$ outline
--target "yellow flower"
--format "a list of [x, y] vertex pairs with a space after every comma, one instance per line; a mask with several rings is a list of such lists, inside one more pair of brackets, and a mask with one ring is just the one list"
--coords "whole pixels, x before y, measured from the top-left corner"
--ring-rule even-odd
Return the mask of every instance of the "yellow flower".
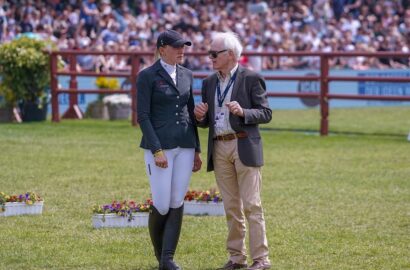
[[113, 89], [111, 90], [119, 89], [120, 87], [118, 79], [114, 78], [98, 77], [95, 83], [98, 88], [103, 89]]

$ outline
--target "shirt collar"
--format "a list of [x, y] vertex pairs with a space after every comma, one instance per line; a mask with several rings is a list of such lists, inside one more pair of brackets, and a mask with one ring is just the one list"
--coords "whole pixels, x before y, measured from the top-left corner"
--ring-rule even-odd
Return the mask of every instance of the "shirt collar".
[[232, 77], [237, 70], [239, 66], [238, 64], [238, 62], [230, 72], [228, 77], [227, 78], [223, 78], [220, 73], [221, 72], [217, 72], [217, 76], [219, 80], [219, 81], [224, 82], [222, 81], [228, 80]]
[[161, 59], [160, 58], [160, 62], [162, 66], [167, 72], [169, 74], [175, 73], [176, 71], [176, 65], [170, 65], [166, 63], [166, 62]]

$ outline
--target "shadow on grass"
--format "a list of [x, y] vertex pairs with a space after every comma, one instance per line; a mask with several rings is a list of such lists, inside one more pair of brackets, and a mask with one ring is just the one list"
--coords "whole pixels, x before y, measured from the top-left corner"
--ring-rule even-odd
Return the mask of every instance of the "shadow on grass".
[[[380, 132], [369, 133], [363, 132], [340, 131], [329, 131], [329, 135], [336, 135], [357, 136], [364, 136], [385, 137], [389, 137], [398, 138], [402, 139], [407, 137], [407, 134], [388, 133]], [[318, 129], [308, 129], [286, 128], [271, 128], [261, 127], [260, 129], [264, 131], [283, 132], [291, 132], [307, 134], [312, 135], [320, 135], [320, 130]]]
[[[137, 268], [132, 268], [132, 270], [158, 270], [158, 266], [154, 267], [153, 266], [149, 268], [141, 268], [135, 267]], [[202, 269], [197, 269], [200, 270], [214, 270], [217, 268], [200, 268]]]
[[139, 268], [141, 267], [132, 268], [132, 270], [158, 270], [159, 269], [158, 266], [152, 266], [148, 268]]

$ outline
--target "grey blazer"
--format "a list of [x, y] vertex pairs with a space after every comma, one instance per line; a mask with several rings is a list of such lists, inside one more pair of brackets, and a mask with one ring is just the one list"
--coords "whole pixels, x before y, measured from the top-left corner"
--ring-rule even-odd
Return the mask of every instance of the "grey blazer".
[[[263, 165], [263, 157], [262, 142], [259, 130], [259, 124], [271, 122], [272, 112], [268, 104], [266, 93], [266, 87], [265, 82], [259, 74], [239, 66], [237, 77], [234, 83], [231, 96], [231, 101], [236, 101], [240, 104], [244, 111], [244, 117], [240, 117], [232, 114], [229, 115], [230, 124], [234, 131], [239, 132], [243, 131], [247, 133], [248, 138], [238, 138], [238, 151], [240, 160], [244, 165], [252, 167], [258, 167]], [[202, 86], [202, 101], [208, 104], [208, 112], [203, 120], [197, 123], [199, 127], [209, 127], [208, 142], [207, 170], [211, 172], [214, 168], [212, 155], [213, 151], [213, 146], [214, 128], [215, 122], [214, 118], [215, 106], [215, 96], [217, 80], [217, 75], [215, 73], [204, 79]]]
[[170, 149], [178, 147], [185, 148], [195, 148], [196, 152], [200, 152], [200, 147], [197, 129], [193, 112], [194, 108], [194, 103], [192, 89], [193, 79], [191, 71], [181, 66], [177, 65], [177, 85], [175, 85], [172, 79], [162, 66], [159, 60], [151, 66], [141, 71], [138, 76], [137, 83], [137, 107], [138, 119], [143, 135], [141, 142], [140, 147], [151, 150], [153, 154], [156, 150], [163, 149]]

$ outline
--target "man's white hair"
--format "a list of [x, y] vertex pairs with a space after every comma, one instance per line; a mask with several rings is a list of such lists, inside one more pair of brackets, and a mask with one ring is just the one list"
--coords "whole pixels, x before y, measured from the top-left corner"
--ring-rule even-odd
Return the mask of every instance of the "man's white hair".
[[242, 52], [243, 48], [239, 39], [238, 35], [232, 32], [218, 32], [214, 34], [213, 41], [218, 41], [218, 42], [222, 41], [223, 44], [225, 49], [232, 50], [234, 53], [236, 60], [239, 60], [240, 57]]

